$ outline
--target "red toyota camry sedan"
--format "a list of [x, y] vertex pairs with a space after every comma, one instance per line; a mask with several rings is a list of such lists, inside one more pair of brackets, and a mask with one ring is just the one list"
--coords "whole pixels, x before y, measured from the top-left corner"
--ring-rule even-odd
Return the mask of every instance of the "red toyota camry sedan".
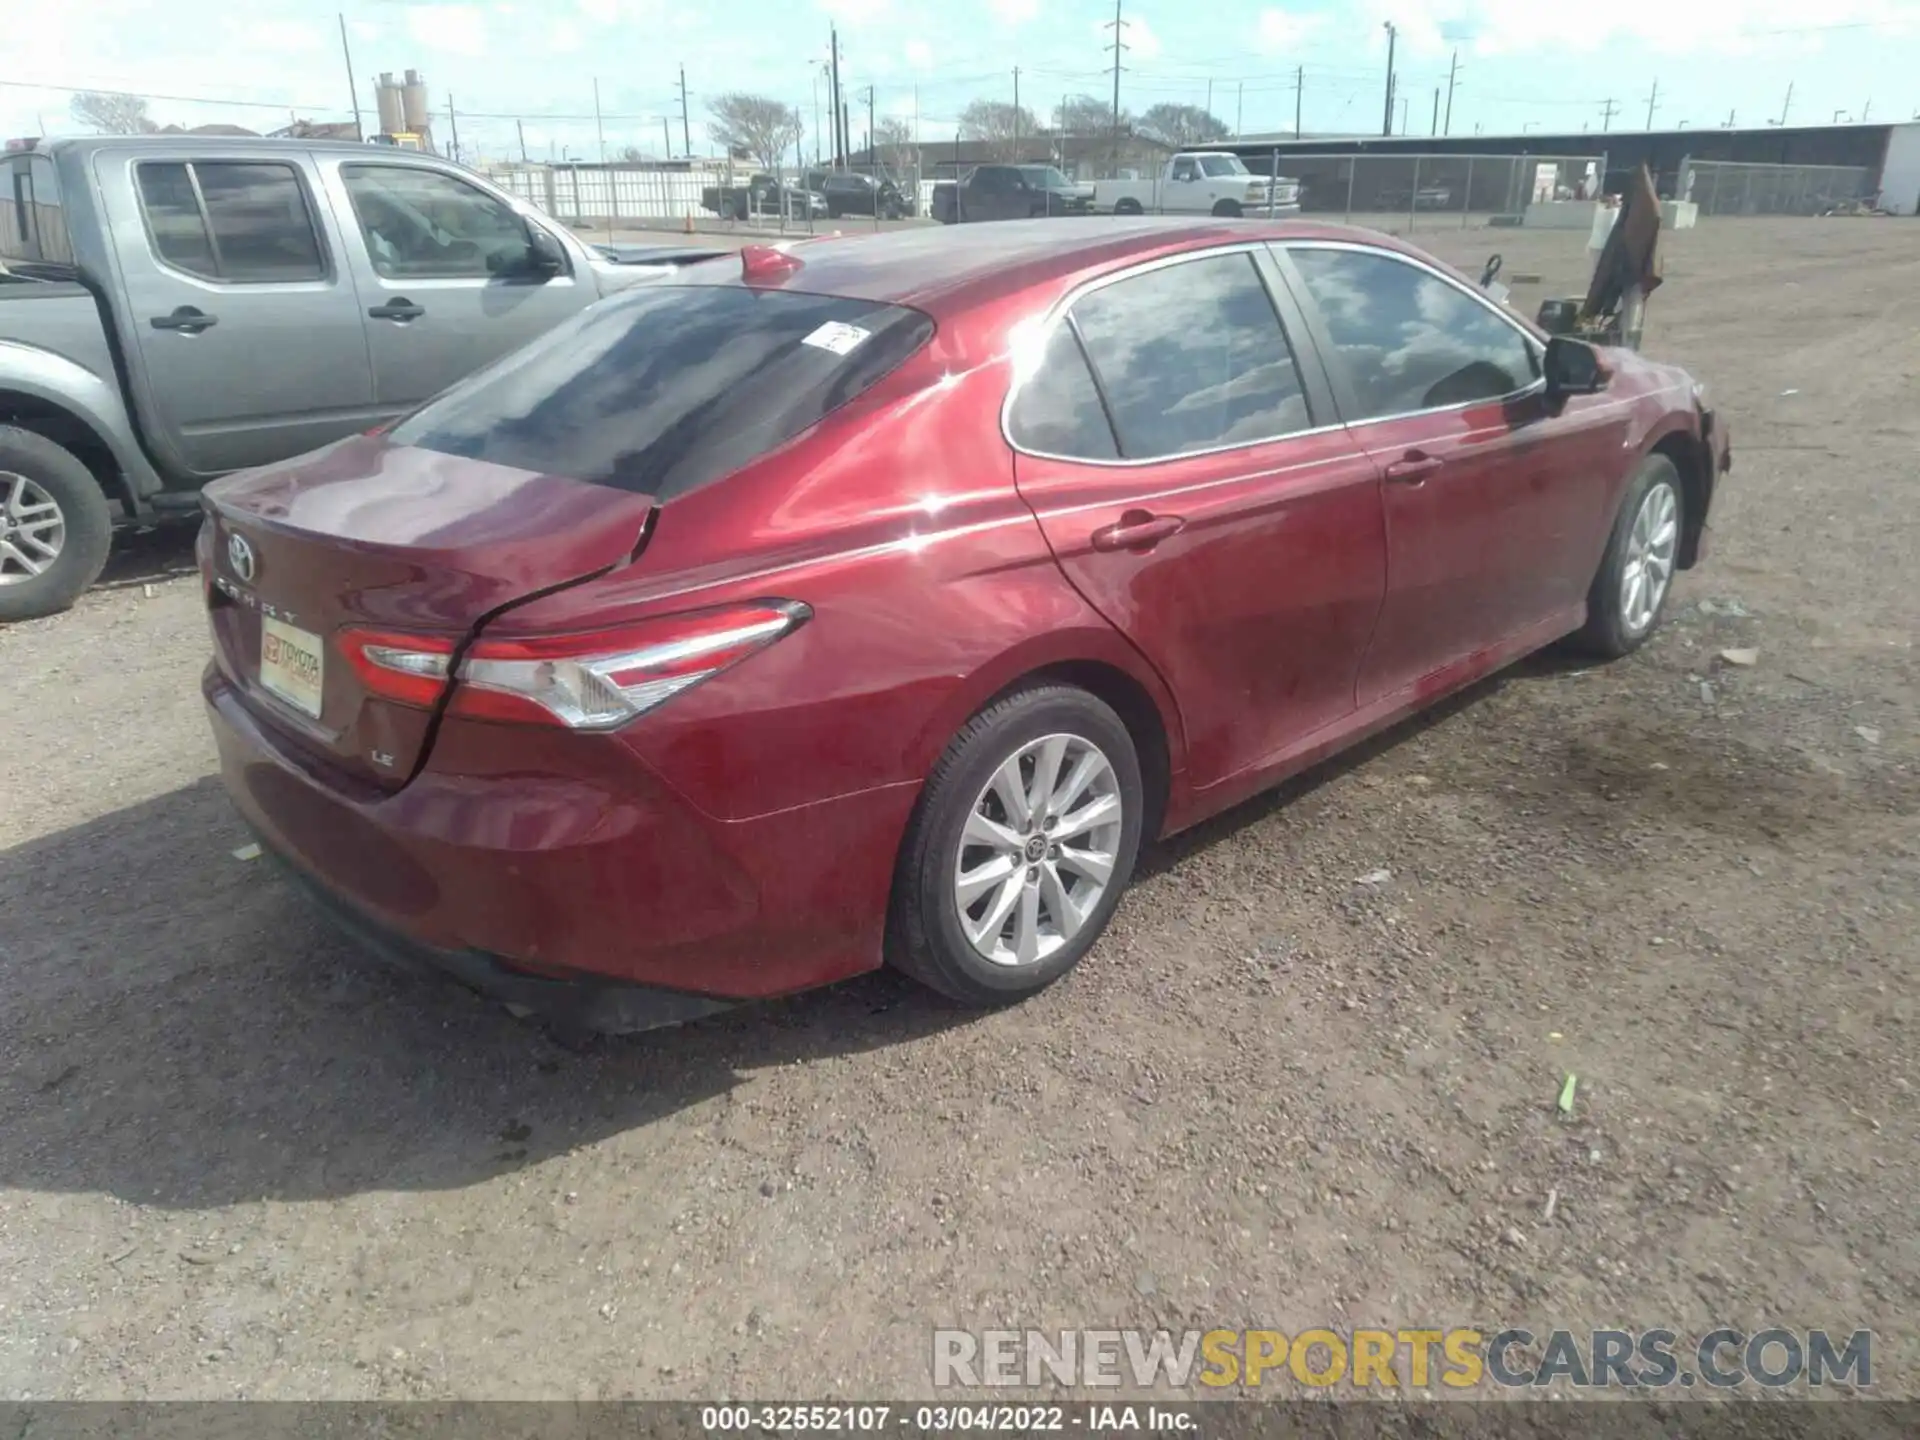
[[1605, 656], [1631, 652], [1657, 627], [1674, 573], [1697, 561], [1727, 440], [1697, 385], [1677, 368], [1539, 333], [1446, 267], [1381, 235], [1317, 225], [1138, 219], [945, 228], [751, 248], [606, 301], [380, 432], [211, 486], [199, 552], [215, 649], [203, 685], [227, 788], [267, 848], [368, 945], [429, 961], [508, 1003], [605, 1030], [637, 1030], [892, 964], [960, 1001], [986, 1005], [1031, 994], [1072, 968], [1107, 926], [1145, 842], [1189, 826], [1542, 645], [1568, 635]]

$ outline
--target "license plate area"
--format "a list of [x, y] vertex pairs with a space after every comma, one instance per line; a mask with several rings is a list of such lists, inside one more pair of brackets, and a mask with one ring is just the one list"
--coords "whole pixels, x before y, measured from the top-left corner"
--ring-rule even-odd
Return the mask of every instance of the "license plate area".
[[261, 687], [307, 716], [318, 719], [322, 712], [324, 673], [324, 649], [320, 637], [271, 617], [262, 616], [259, 678]]

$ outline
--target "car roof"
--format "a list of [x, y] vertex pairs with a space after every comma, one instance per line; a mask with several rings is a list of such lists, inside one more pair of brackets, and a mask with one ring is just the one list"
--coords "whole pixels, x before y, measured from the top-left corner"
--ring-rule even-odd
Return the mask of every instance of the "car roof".
[[[756, 285], [913, 306], [940, 316], [1090, 272], [1193, 249], [1259, 240], [1336, 239], [1405, 252], [1409, 248], [1378, 232], [1315, 222], [1096, 216], [1070, 219], [1046, 218], [841, 234], [796, 242], [787, 248], [799, 266], [786, 275], [758, 278]], [[743, 267], [729, 258], [695, 266], [681, 273], [685, 282], [710, 283], [743, 282]]]
[[237, 151], [350, 153], [354, 155], [434, 161], [444, 158], [408, 148], [334, 139], [198, 134], [183, 132], [172, 134], [65, 136], [38, 141], [34, 152], [45, 154], [71, 153], [83, 156], [96, 150], [117, 148], [194, 149], [232, 153]]

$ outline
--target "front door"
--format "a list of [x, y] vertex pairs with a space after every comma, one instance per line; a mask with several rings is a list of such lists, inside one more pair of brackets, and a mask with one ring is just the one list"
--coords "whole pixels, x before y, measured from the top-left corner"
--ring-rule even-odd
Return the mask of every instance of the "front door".
[[201, 478], [290, 457], [372, 424], [375, 416], [368, 350], [355, 288], [323, 195], [307, 162], [297, 158], [195, 158], [146, 148], [97, 152], [96, 173], [118, 252], [126, 299], [124, 323], [136, 401], [148, 435], [170, 471]]
[[1266, 768], [1353, 710], [1355, 674], [1381, 601], [1385, 564], [1378, 479], [1373, 463], [1331, 418], [1326, 383], [1310, 353], [1298, 358], [1276, 309], [1277, 272], [1261, 247], [1236, 247], [1128, 272], [1083, 293], [1054, 329], [1034, 374], [1020, 382], [1010, 413], [1017, 482], [1069, 579], [1155, 666], [1175, 696], [1186, 732], [1189, 776], [1197, 792]]
[[1398, 694], [1463, 660], [1530, 634], [1574, 628], [1598, 555], [1590, 554], [1599, 511], [1615, 488], [1626, 415], [1617, 408], [1570, 406], [1556, 412], [1543, 393], [1537, 342], [1488, 299], [1425, 265], [1381, 249], [1300, 244], [1286, 250], [1308, 300], [1353, 433], [1382, 470], [1388, 551], [1387, 594], [1357, 687], [1360, 704]]
[[596, 293], [590, 276], [540, 274], [528, 267], [529, 221], [502, 199], [455, 176], [421, 166], [383, 163], [337, 165], [341, 213], [353, 217], [352, 240], [361, 250], [362, 307], [378, 403], [390, 414], [410, 409], [493, 360], [529, 342], [590, 303]]

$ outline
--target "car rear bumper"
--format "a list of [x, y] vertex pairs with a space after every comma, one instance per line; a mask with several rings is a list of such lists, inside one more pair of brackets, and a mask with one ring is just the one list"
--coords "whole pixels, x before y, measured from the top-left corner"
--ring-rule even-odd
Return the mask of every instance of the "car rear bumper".
[[878, 966], [895, 856], [918, 786], [891, 785], [741, 820], [715, 820], [653, 774], [618, 735], [587, 736], [536, 726], [514, 736], [511, 761], [502, 761], [499, 726], [443, 725], [427, 765], [403, 788], [390, 792], [352, 779], [295, 748], [216, 667], [208, 668], [202, 688], [228, 794], [264, 847], [302, 876], [373, 948], [427, 962], [513, 1004], [623, 1028], [675, 1022], [734, 1001], [790, 993]]

